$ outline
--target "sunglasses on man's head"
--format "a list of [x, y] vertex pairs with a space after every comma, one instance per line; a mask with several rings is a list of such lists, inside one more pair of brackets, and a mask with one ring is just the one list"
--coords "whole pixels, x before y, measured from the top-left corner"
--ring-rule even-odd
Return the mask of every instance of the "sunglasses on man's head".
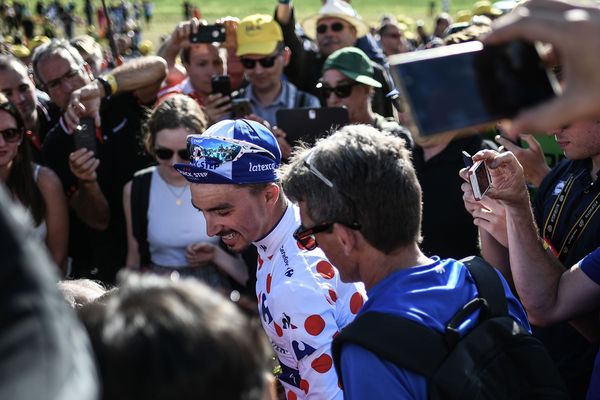
[[[170, 160], [173, 156], [175, 152], [174, 150], [165, 148], [158, 148], [154, 150], [157, 157], [158, 158], [162, 160]], [[181, 149], [176, 151], [178, 152], [177, 153], [182, 160], [186, 160], [187, 162], [189, 159], [189, 153], [187, 149]]]
[[6, 128], [8, 129], [1, 130], [0, 133], [3, 137], [6, 142], [16, 142], [20, 140], [21, 138], [22, 130], [18, 128]]
[[240, 58], [240, 61], [244, 67], [244, 68], [249, 69], [254, 69], [258, 62], [263, 68], [269, 68], [273, 67], [276, 60], [280, 54], [279, 52], [274, 55], [269, 57], [265, 57], [257, 60], [245, 58]]
[[333, 92], [339, 98], [345, 98], [349, 97], [352, 92], [352, 88], [358, 83], [355, 81], [351, 81], [353, 82], [344, 83], [340, 85], [333, 87], [327, 85], [321, 82], [317, 84], [317, 87], [320, 91], [324, 99], [328, 99]]
[[326, 33], [329, 28], [334, 32], [341, 32], [345, 27], [344, 23], [339, 22], [335, 22], [330, 25], [326, 24], [319, 24], [316, 29], [317, 33], [322, 34]]

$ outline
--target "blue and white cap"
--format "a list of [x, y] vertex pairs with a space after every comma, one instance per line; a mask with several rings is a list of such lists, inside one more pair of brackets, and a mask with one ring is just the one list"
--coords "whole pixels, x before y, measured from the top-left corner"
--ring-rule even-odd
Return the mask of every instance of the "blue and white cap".
[[269, 129], [257, 122], [241, 119], [235, 120], [225, 120], [211, 126], [202, 135], [188, 135], [187, 140], [187, 148], [190, 155], [190, 164], [176, 164], [174, 168], [192, 183], [207, 184], [244, 184], [277, 182], [277, 170], [281, 163], [281, 152], [276, 139]]

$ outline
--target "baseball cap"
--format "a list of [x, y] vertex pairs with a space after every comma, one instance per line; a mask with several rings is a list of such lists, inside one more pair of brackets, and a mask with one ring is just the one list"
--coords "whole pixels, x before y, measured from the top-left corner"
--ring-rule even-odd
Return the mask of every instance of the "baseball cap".
[[246, 17], [240, 21], [237, 30], [237, 39], [238, 47], [235, 55], [241, 56], [251, 54], [264, 55], [268, 55], [272, 53], [276, 50], [278, 43], [283, 41], [283, 36], [281, 28], [277, 22], [269, 15], [255, 14]]
[[343, 20], [352, 25], [356, 29], [357, 37], [359, 38], [366, 35], [369, 31], [369, 26], [352, 7], [350, 4], [342, 0], [327, 0], [325, 4], [320, 8], [319, 13], [310, 16], [301, 21], [301, 25], [305, 33], [310, 37], [314, 37], [316, 34], [316, 28], [318, 21], [324, 18], [338, 18]]
[[190, 155], [190, 164], [174, 164], [175, 169], [191, 182], [201, 184], [242, 184], [265, 183], [278, 181], [277, 170], [281, 163], [281, 152], [276, 139], [269, 129], [254, 121], [239, 119], [235, 120], [224, 120], [213, 125], [200, 135], [188, 135], [187, 140], [187, 148]]
[[378, 88], [382, 87], [382, 84], [373, 78], [374, 72], [371, 62], [366, 54], [361, 50], [355, 47], [346, 47], [333, 52], [326, 60], [323, 67], [323, 72], [332, 69], [338, 70], [347, 77], [353, 80], [366, 85]]

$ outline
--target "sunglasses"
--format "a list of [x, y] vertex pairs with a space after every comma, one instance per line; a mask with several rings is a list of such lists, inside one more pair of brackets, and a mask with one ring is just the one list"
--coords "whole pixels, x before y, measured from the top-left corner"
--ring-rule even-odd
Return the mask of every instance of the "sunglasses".
[[345, 27], [344, 23], [339, 22], [335, 22], [330, 25], [326, 24], [322, 24], [318, 25], [316, 29], [317, 33], [322, 34], [326, 33], [329, 28], [334, 32], [341, 32]]
[[[303, 247], [308, 250], [314, 250], [318, 245], [315, 234], [330, 231], [333, 226], [336, 222], [326, 222], [317, 225], [310, 228], [306, 228], [301, 225], [293, 234], [294, 239]], [[323, 183], [331, 189], [335, 188], [334, 182], [326, 177], [313, 163], [315, 151], [310, 151], [303, 163], [306, 168]], [[356, 215], [356, 208], [352, 199], [338, 188], [338, 192], [347, 200], [352, 207], [352, 211], [353, 215]], [[337, 222], [354, 230], [361, 230], [361, 225], [357, 221], [350, 223]]]
[[339, 85], [335, 87], [328, 86], [321, 82], [317, 83], [317, 88], [320, 90], [321, 94], [324, 99], [328, 99], [333, 92], [339, 98], [345, 98], [349, 97], [352, 92], [353, 87], [359, 83], [355, 81], [352, 82], [346, 83]]
[[199, 159], [204, 158], [208, 164], [215, 168], [227, 162], [233, 162], [237, 160], [245, 154], [252, 153], [262, 154], [271, 159], [276, 160], [275, 155], [269, 151], [261, 147], [245, 141], [222, 137], [212, 137], [192, 136], [188, 138], [188, 151], [191, 155], [192, 163], [198, 162]]
[[249, 69], [254, 69], [258, 62], [263, 68], [269, 68], [273, 67], [276, 60], [280, 53], [278, 53], [270, 57], [265, 57], [257, 60], [245, 58], [240, 58], [240, 61], [244, 67], [244, 68]]
[[21, 138], [22, 133], [22, 129], [16, 128], [8, 128], [1, 131], [0, 132], [6, 142], [10, 142], [11, 143], [19, 141]]
[[[156, 157], [162, 160], [170, 160], [173, 156], [175, 152], [174, 150], [165, 148], [158, 148], [154, 150]], [[189, 153], [187, 149], [180, 149], [182, 150], [177, 150], [177, 153], [180, 158], [187, 161], [189, 160]]]

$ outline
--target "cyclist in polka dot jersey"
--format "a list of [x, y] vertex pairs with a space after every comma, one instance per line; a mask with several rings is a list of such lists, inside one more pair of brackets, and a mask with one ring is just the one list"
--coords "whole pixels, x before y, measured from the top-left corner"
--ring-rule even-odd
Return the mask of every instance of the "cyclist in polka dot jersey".
[[363, 283], [343, 283], [336, 268], [329, 262], [321, 250], [305, 234], [298, 242], [294, 236], [307, 230], [300, 226], [299, 208], [287, 200], [278, 183], [277, 171], [281, 161], [281, 153], [274, 135], [260, 123], [242, 119], [234, 121], [226, 120], [213, 125], [201, 135], [188, 135], [188, 149], [191, 155], [190, 164], [176, 164], [175, 168], [191, 182], [192, 204], [205, 215], [208, 236], [219, 236], [232, 251], [240, 252], [251, 243], [257, 247], [258, 255], [256, 292], [260, 319], [280, 362], [281, 372], [278, 377], [284, 388], [287, 399], [342, 399], [343, 395], [333, 363], [331, 345], [334, 336], [353, 320], [366, 300]]

